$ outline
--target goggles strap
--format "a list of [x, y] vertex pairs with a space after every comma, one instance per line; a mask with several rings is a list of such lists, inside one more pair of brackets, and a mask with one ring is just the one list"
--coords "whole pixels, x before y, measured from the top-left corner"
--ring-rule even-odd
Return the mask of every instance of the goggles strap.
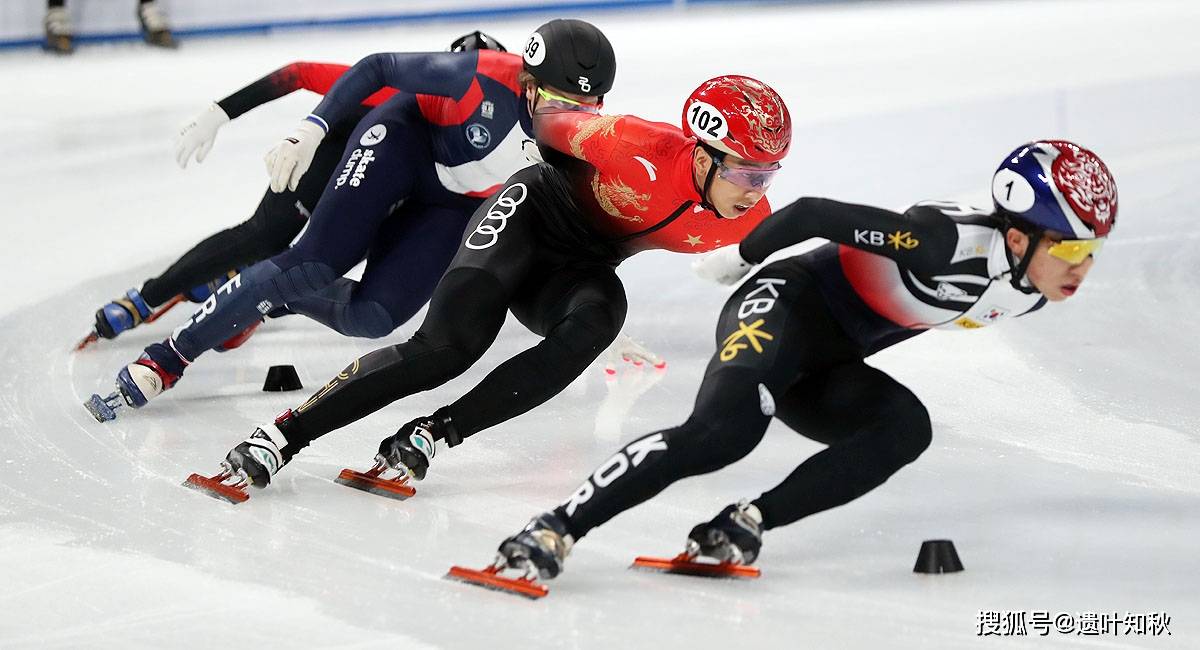
[[[1026, 273], [1036, 251], [1037, 247], [1045, 232], [1039, 228], [1035, 228], [1029, 231], [1017, 228], [1028, 235], [1029, 242], [1026, 248], [1026, 255], [1018, 261], [1009, 248], [1005, 245], [1005, 252], [1010, 265], [1011, 271], [1010, 281], [1013, 287], [1024, 294], [1032, 294], [1037, 293], [1036, 288], [1026, 281]], [[1015, 227], [1011, 222], [1006, 227]]]
[[709, 195], [711, 187], [717, 174], [720, 163], [722, 162], [725, 154], [701, 141], [699, 146], [709, 154], [712, 159], [712, 163], [707, 173], [701, 192], [701, 199], [700, 204], [702, 208], [710, 210], [720, 218], [725, 218], [709, 200]]

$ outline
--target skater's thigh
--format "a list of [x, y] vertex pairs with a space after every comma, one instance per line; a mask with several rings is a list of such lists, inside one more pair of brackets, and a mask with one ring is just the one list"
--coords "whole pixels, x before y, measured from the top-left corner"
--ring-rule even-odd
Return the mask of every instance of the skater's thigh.
[[447, 275], [459, 270], [473, 269], [482, 272], [498, 282], [507, 296], [512, 296], [524, 282], [536, 256], [538, 244], [538, 211], [546, 208], [538, 202], [542, 199], [534, 190], [539, 178], [536, 168], [532, 167], [514, 174], [499, 191], [484, 201], [475, 211], [465, 229], [459, 246], [448, 270]]
[[801, 376], [843, 361], [860, 359], [859, 353], [832, 320], [815, 279], [804, 268], [785, 260], [765, 266], [737, 288], [722, 309], [716, 332], [716, 352], [709, 365], [709, 373], [720, 367], [744, 368], [754, 372], [771, 396], [781, 395]]
[[615, 336], [623, 324], [627, 309], [627, 301], [623, 285], [611, 266], [597, 263], [538, 270], [532, 274], [514, 297], [511, 307], [513, 314], [535, 334], [545, 335], [557, 325], [570, 318], [585, 320], [587, 324]]
[[826, 370], [807, 375], [787, 390], [777, 401], [777, 417], [794, 430], [811, 439], [828, 444], [844, 440], [867, 428], [873, 428], [897, 420], [899, 415], [925, 410], [918, 398], [907, 388], [885, 373], [859, 361], [837, 365]]
[[434, 205], [406, 204], [389, 218], [380, 230], [379, 235], [368, 256], [368, 261], [354, 300], [366, 300], [382, 304], [397, 325], [406, 321], [429, 300], [456, 251], [465, 226], [471, 215], [470, 210]]

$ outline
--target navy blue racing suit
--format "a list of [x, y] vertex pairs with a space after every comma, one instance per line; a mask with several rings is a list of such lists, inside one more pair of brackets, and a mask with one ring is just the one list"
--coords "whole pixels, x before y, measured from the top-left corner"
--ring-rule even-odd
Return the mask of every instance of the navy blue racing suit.
[[[532, 140], [532, 123], [516, 77], [522, 66], [519, 56], [492, 51], [461, 53], [395, 53], [371, 55], [358, 63], [336, 82], [309, 119], [324, 124], [340, 124], [369, 95], [385, 85], [402, 91], [365, 115], [351, 133], [341, 160], [328, 179], [306, 230], [291, 249], [252, 266], [222, 286], [167, 343], [180, 359], [165, 359], [161, 346], [146, 348], [150, 356], [176, 374], [205, 351], [217, 347], [270, 312], [289, 311], [307, 315], [347, 336], [384, 337], [410, 318], [427, 301], [455, 251], [474, 209], [512, 173], [530, 164], [524, 149]], [[365, 257], [367, 265], [360, 282], [342, 276]]]

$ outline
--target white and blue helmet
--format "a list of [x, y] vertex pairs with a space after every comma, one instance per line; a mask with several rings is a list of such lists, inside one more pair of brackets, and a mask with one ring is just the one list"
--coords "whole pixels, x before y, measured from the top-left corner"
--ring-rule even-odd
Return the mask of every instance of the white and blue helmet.
[[1104, 238], [1116, 224], [1118, 199], [1115, 181], [1105, 164], [1095, 153], [1066, 140], [1041, 140], [1022, 145], [1009, 154], [995, 172], [992, 184], [992, 193], [997, 212], [1039, 230], [1052, 230], [1074, 239]]

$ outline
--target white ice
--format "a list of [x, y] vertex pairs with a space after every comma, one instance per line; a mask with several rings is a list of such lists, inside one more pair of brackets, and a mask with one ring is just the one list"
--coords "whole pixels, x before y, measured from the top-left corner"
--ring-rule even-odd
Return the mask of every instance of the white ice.
[[[1001, 647], [1200, 647], [1198, 417], [1195, 395], [1200, 366], [1192, 325], [1200, 306], [1195, 287], [1200, 161], [1200, 5], [1189, 2], [1044, 2], [750, 6], [590, 16], [613, 39], [621, 70], [607, 109], [674, 122], [685, 93], [706, 77], [730, 71], [761, 77], [783, 92], [797, 124], [792, 153], [771, 197], [778, 206], [806, 193], [893, 207], [932, 197], [986, 202], [990, 174], [1000, 156], [1031, 137], [1068, 137], [1101, 152], [1119, 180], [1122, 221], [1077, 298], [987, 331], [926, 334], [871, 359], [921, 396], [934, 418], [934, 444], [920, 459], [863, 499], [766, 535], [758, 582], [715, 581], [628, 571], [633, 556], [677, 552], [687, 530], [728, 503], [772, 487], [818, 446], [776, 424], [752, 456], [718, 473], [683, 482], [583, 539], [544, 601], [530, 602], [441, 579], [450, 564], [485, 565], [500, 540], [564, 497], [626, 437], [680, 422], [689, 411], [725, 292], [690, 276], [687, 257], [644, 253], [621, 267], [631, 304], [627, 330], [670, 360], [662, 381], [632, 373], [610, 393], [598, 366], [549, 403], [439, 456], [416, 498], [398, 503], [333, 484], [340, 468], [368, 466], [378, 440], [403, 422], [452, 400], [498, 361], [534, 340], [511, 323], [476, 370], [442, 388], [410, 398], [314, 443], [265, 491], [234, 507], [179, 487], [189, 472], [211, 472], [231, 445], [380, 342], [343, 339], [299, 318], [273, 322], [238, 352], [204, 357], [175, 389], [148, 408], [99, 425], [79, 405], [92, 391], [107, 391], [118, 368], [186, 318], [185, 310], [79, 355], [67, 352], [100, 304], [157, 272], [200, 237], [248, 217], [265, 187], [261, 155], [316, 103], [304, 92], [253, 112], [224, 129], [208, 161], [180, 172], [169, 154], [168, 136], [185, 116], [281, 64], [299, 59], [351, 62], [374, 50], [439, 48], [478, 25], [515, 47], [541, 17], [189, 41], [176, 53], [130, 45], [85, 47], [67, 60], [27, 51], [0, 54], [0, 192], [3, 298], [0, 313], [0, 647], [653, 647], [924, 648]], [[979, 611], [1169, 613], [1171, 637], [1049, 635], [998, 640], [977, 637]], [[910, 570], [922, 539], [954, 539], [967, 571], [921, 577]], [[307, 388], [302, 394], [259, 391], [267, 365], [295, 363]], [[398, 342], [415, 329], [415, 320], [387, 340]]]

